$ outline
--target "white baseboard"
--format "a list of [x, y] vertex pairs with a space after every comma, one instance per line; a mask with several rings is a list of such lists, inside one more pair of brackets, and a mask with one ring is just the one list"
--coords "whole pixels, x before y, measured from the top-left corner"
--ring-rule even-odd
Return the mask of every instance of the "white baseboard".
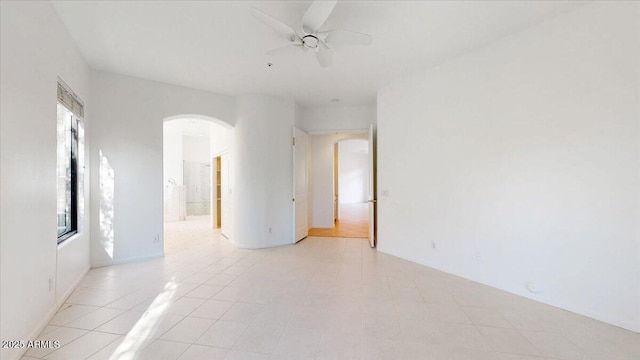
[[63, 295], [60, 299], [56, 304], [56, 311], [65, 303], [68, 298], [84, 278], [89, 271], [91, 267], [87, 267]]
[[[67, 299], [72, 293], [83, 279], [90, 269], [91, 268], [87, 267], [69, 288], [65, 294], [60, 298], [60, 301], [57, 301], [54, 307], [50, 309], [50, 310], [43, 319], [27, 337], [28, 340], [36, 340], [38, 336], [44, 329], [55, 315], [60, 308], [66, 301]], [[24, 356], [28, 349], [25, 347], [20, 351], [14, 359], [17, 360]]]
[[291, 239], [286, 239], [288, 240], [280, 241], [276, 242], [268, 244], [269, 245], [262, 247], [258, 247], [261, 248], [270, 248], [288, 245], [292, 245], [296, 243], [291, 241], [293, 240]]
[[317, 130], [308, 131], [306, 132], [310, 135], [317, 135], [338, 134], [366, 134], [370, 133], [368, 128], [364, 129], [353, 129], [331, 130]]
[[104, 262], [92, 263], [91, 266], [92, 269], [101, 267], [117, 265], [126, 263], [137, 262], [155, 259], [164, 257], [164, 253], [160, 254], [157, 254], [145, 256], [134, 257], [128, 258], [109, 261]]
[[286, 239], [288, 240], [279, 241], [272, 243], [266, 244], [259, 246], [242, 246], [238, 244], [231, 240], [229, 240], [230, 244], [239, 249], [246, 249], [250, 250], [265, 249], [282, 246], [287, 245], [291, 245], [295, 244], [289, 239]]
[[335, 224], [331, 224], [333, 225], [324, 226], [324, 225], [315, 226], [311, 226], [310, 228], [317, 229], [333, 229], [335, 228]]
[[392, 256], [416, 263], [433, 269], [471, 281], [475, 282], [515, 295], [519, 296], [548, 305], [567, 311], [615, 326], [640, 334], [640, 325], [632, 322], [596, 313], [589, 309], [584, 309], [566, 305], [556, 301], [537, 298], [523, 292], [519, 292], [515, 290], [470, 278], [446, 269], [441, 268], [428, 264], [424, 261], [416, 256], [409, 257], [401, 255], [393, 251], [389, 251], [378, 247], [378, 251]]

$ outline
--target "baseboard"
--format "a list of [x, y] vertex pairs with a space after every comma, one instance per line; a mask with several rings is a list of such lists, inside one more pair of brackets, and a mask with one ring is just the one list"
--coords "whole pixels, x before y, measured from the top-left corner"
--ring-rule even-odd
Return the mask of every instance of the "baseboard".
[[[36, 340], [38, 335], [41, 333], [55, 315], [60, 308], [66, 301], [86, 275], [91, 268], [114, 265], [131, 262], [149, 260], [165, 256], [161, 254], [157, 255], [140, 257], [124, 259], [102, 264], [94, 264], [90, 267], [87, 267], [59, 300], [55, 302], [55, 306], [51, 309], [43, 319], [28, 336], [28, 340]], [[23, 348], [17, 355], [16, 360], [21, 358], [26, 353], [27, 349]]]
[[335, 226], [333, 223], [332, 225], [326, 226], [310, 226], [310, 229], [325, 229], [329, 230], [330, 229], [334, 229], [335, 227]]
[[[87, 267], [69, 288], [65, 294], [60, 298], [60, 301], [56, 301], [55, 305], [47, 314], [44, 318], [28, 336], [27, 339], [30, 340], [36, 340], [38, 336], [44, 329], [49, 323], [61, 307], [76, 288], [79, 284], [84, 278], [90, 269], [91, 268]], [[19, 350], [21, 350], [18, 354], [18, 356], [12, 359], [17, 360], [24, 356], [28, 349], [26, 347]]]
[[378, 248], [378, 251], [395, 257], [409, 261], [458, 277], [481, 284], [515, 295], [519, 296], [548, 305], [602, 322], [614, 326], [636, 333], [640, 333], [640, 325], [629, 321], [625, 321], [618, 319], [611, 318], [607, 316], [593, 312], [589, 309], [581, 309], [567, 306], [558, 302], [551, 301], [533, 297], [525, 293], [518, 292], [508, 288], [500, 287], [490, 283], [467, 277], [447, 269], [440, 268], [426, 263], [420, 259], [403, 256], [394, 252]]
[[317, 130], [308, 131], [306, 132], [310, 135], [318, 135], [339, 134], [368, 134], [370, 129], [366, 128], [364, 129], [353, 129], [331, 130]]
[[68, 298], [73, 292], [84, 278], [89, 271], [91, 267], [87, 267], [63, 295], [60, 299], [60, 301], [57, 301], [56, 306], [56, 311], [65, 303]]
[[255, 250], [260, 249], [264, 249], [282, 246], [287, 245], [293, 245], [294, 243], [290, 240], [280, 241], [263, 245], [259, 246], [243, 246], [238, 244], [231, 240], [228, 241], [235, 247], [239, 249]]
[[640, 334], [640, 324], [624, 321], [617, 319], [612, 319], [606, 316], [592, 312], [591, 310], [571, 309], [563, 306], [552, 301], [543, 301], [533, 298], [532, 298], [506, 290], [503, 290], [514, 294], [526, 297], [532, 300], [538, 301], [548, 305], [556, 307], [561, 309], [567, 311], [583, 316], [617, 327], [639, 334]]
[[154, 255], [142, 256], [138, 257], [134, 257], [103, 262], [93, 263], [91, 265], [91, 269], [96, 268], [108, 266], [118, 265], [127, 263], [145, 261], [164, 257], [164, 254], [156, 254]]
[[267, 246], [261, 247], [259, 248], [270, 248], [288, 245], [292, 245], [296, 243], [288, 239], [289, 240], [275, 242], [273, 243], [268, 244]]

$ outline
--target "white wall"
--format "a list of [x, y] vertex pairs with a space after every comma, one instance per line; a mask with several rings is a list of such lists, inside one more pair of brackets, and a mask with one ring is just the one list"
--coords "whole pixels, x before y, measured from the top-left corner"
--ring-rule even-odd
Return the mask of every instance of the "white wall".
[[347, 140], [339, 142], [339, 204], [362, 203], [368, 201], [369, 177], [369, 160], [368, 141], [357, 139], [352, 140]]
[[[103, 72], [91, 72], [91, 93], [100, 100], [93, 108], [92, 156], [97, 160], [99, 152], [103, 153], [114, 173], [113, 229], [114, 249], [113, 257], [108, 256], [103, 246], [106, 239], [100, 228], [99, 215], [92, 216], [92, 267], [162, 256], [164, 242], [154, 243], [152, 238], [163, 233], [162, 204], [162, 119], [181, 117], [197, 118], [196, 114], [219, 119], [234, 127], [230, 181], [231, 229], [228, 235], [233, 243], [242, 247], [266, 247], [292, 242], [291, 183], [291, 130], [294, 120], [294, 104], [292, 100], [253, 95], [236, 98]], [[96, 186], [92, 191], [92, 207], [98, 215], [100, 206], [100, 189]], [[92, 182], [98, 183], [100, 176], [99, 168], [92, 171]]]
[[183, 185], [183, 130], [183, 122], [180, 120], [175, 120], [171, 121], [167, 121], [163, 125], [163, 184], [166, 186], [172, 178], [178, 185]]
[[334, 200], [334, 145], [336, 142], [344, 139], [355, 138], [367, 139], [369, 134], [329, 134], [325, 135], [309, 135], [310, 146], [309, 179], [309, 195], [308, 199], [311, 216], [310, 227], [319, 228], [334, 228], [334, 220], [333, 208]]
[[231, 145], [233, 142], [233, 129], [228, 128], [211, 122], [210, 143], [211, 147], [210, 152], [212, 157], [216, 157], [226, 152], [230, 151]]
[[[92, 115], [92, 161], [99, 161], [99, 152], [102, 151], [114, 173], [113, 229], [114, 255], [109, 257], [102, 244], [108, 240], [100, 229], [99, 212], [101, 203], [100, 186], [92, 186], [92, 236], [91, 261], [93, 266], [97, 266], [161, 256], [163, 252], [163, 182], [162, 165], [163, 145], [163, 120], [169, 117], [198, 118], [189, 114], [197, 114], [221, 120], [233, 125], [235, 113], [235, 105], [232, 97], [124, 76], [91, 71], [91, 92], [94, 99], [100, 99], [93, 104]], [[100, 168], [94, 166], [91, 178], [93, 184], [100, 184]], [[158, 243], [152, 242], [155, 235], [159, 235], [162, 240]]]
[[[84, 189], [85, 220], [80, 223], [80, 233], [57, 247], [56, 204], [56, 86], [58, 75], [84, 100], [86, 106], [85, 127], [87, 131], [93, 122], [91, 102], [89, 98], [89, 70], [52, 8], [49, 2], [11, 2], [1, 1], [0, 6], [0, 40], [2, 47], [0, 54], [0, 157], [1, 208], [0, 227], [1, 248], [0, 313], [1, 322], [0, 335], [1, 340], [21, 340], [34, 339], [89, 267], [89, 243], [88, 230], [89, 192], [88, 173]], [[23, 350], [11, 350], [3, 347], [0, 354], [1, 359], [17, 359]], [[49, 278], [54, 282], [54, 290], [49, 292]], [[85, 165], [88, 172], [90, 165], [86, 160]], [[86, 138], [86, 149], [90, 145]]]
[[336, 105], [324, 107], [304, 108], [298, 108], [296, 116], [296, 127], [311, 133], [315, 132], [340, 131], [368, 130], [370, 125], [376, 123], [376, 106], [374, 104], [366, 106], [346, 106]]
[[204, 163], [208, 164], [211, 163], [211, 158], [210, 154], [211, 148], [210, 137], [183, 136], [183, 161]]
[[233, 205], [233, 219], [231, 235], [231, 243], [244, 248], [260, 248], [293, 243], [292, 170], [292, 129], [294, 125], [295, 105], [294, 100], [263, 95], [244, 95], [237, 98], [237, 115], [234, 131], [233, 162], [232, 169], [234, 186], [230, 200]]
[[[640, 3], [593, 3], [438, 67], [398, 80], [378, 91], [378, 190], [389, 194], [378, 198], [378, 250], [640, 332], [640, 99], [638, 19]], [[527, 291], [524, 285], [531, 280], [542, 290], [537, 295]]]

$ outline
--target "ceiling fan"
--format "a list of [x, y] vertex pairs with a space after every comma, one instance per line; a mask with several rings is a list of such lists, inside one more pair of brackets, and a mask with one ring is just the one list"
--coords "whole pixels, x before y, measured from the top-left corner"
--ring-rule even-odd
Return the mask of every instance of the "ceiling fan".
[[313, 50], [321, 67], [325, 68], [332, 64], [332, 46], [370, 45], [372, 41], [371, 35], [362, 33], [344, 30], [337, 30], [320, 31], [320, 29], [332, 12], [338, 0], [315, 0], [309, 7], [303, 15], [301, 32], [296, 32], [292, 27], [257, 8], [253, 8], [253, 15], [270, 27], [283, 37], [290, 44], [268, 51], [267, 54], [272, 55], [276, 55], [298, 51], [304, 51]]

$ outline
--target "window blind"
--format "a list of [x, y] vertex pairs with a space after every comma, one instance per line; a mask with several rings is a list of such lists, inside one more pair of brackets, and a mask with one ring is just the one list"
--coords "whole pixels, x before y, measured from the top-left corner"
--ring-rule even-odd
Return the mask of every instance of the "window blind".
[[64, 82], [59, 79], [57, 89], [57, 97], [58, 101], [66, 107], [77, 116], [84, 119], [84, 105], [81, 99], [72, 91], [68, 87]]

